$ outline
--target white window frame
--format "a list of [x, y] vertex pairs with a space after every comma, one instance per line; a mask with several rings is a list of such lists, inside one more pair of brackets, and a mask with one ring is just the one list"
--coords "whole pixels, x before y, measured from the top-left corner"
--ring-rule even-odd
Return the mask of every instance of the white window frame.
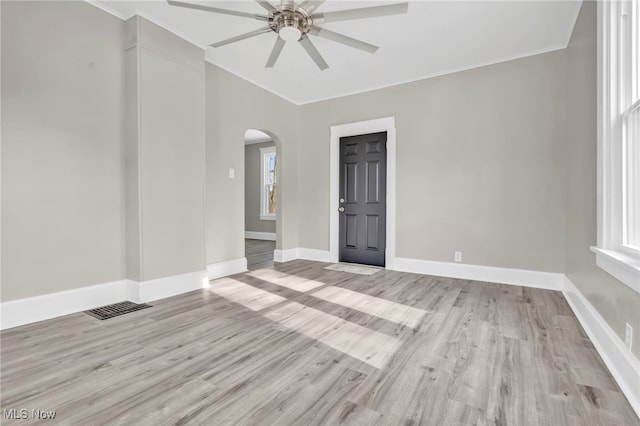
[[272, 214], [268, 213], [268, 199], [266, 193], [266, 185], [268, 169], [268, 157], [276, 154], [276, 150], [275, 146], [260, 148], [261, 170], [260, 177], [261, 175], [260, 188], [260, 220], [276, 220], [276, 214]]
[[597, 167], [598, 221], [597, 246], [592, 246], [591, 250], [596, 254], [596, 264], [613, 276], [640, 294], [640, 252], [624, 244], [623, 229], [623, 209], [624, 205], [623, 180], [623, 172], [622, 123], [620, 119], [622, 111], [620, 95], [624, 89], [620, 89], [620, 84], [630, 84], [620, 79], [620, 51], [622, 5], [622, 1], [598, 1], [598, 91], [597, 95], [598, 113], [597, 121], [598, 129], [597, 156], [598, 160]]

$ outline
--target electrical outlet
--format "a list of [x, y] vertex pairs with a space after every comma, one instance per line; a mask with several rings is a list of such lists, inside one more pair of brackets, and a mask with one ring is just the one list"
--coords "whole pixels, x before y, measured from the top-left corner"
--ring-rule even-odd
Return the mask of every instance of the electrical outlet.
[[454, 252], [454, 261], [457, 262], [461, 262], [462, 260], [462, 252], [458, 251]]
[[630, 351], [632, 348], [633, 330], [632, 326], [628, 323], [626, 323], [625, 326], [625, 334], [624, 336], [625, 344]]

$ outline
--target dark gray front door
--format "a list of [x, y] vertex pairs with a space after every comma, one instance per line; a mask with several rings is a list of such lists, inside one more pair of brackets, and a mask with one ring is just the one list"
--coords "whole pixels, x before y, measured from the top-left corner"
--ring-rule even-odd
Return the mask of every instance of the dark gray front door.
[[339, 261], [381, 266], [385, 266], [386, 230], [386, 146], [387, 132], [340, 138], [340, 193], [339, 212], [340, 246]]

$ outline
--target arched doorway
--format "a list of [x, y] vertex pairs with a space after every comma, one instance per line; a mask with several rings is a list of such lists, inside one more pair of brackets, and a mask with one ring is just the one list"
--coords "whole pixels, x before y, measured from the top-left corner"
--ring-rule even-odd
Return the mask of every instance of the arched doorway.
[[273, 266], [277, 235], [277, 227], [279, 198], [278, 183], [278, 156], [277, 139], [272, 133], [259, 129], [248, 129], [244, 134], [245, 206], [245, 256], [247, 260], [247, 269], [252, 270], [266, 268]]

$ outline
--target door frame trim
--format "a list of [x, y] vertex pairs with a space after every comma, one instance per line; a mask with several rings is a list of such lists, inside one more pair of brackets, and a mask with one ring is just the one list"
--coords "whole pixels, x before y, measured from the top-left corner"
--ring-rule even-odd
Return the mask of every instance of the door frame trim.
[[395, 218], [396, 202], [396, 137], [395, 116], [330, 126], [330, 157], [329, 220], [329, 246], [330, 258], [332, 262], [339, 262], [339, 176], [339, 146], [341, 137], [352, 136], [381, 132], [387, 132], [387, 171], [386, 180], [387, 184], [386, 193], [386, 236], [385, 269], [394, 269], [395, 262], [396, 222]]

